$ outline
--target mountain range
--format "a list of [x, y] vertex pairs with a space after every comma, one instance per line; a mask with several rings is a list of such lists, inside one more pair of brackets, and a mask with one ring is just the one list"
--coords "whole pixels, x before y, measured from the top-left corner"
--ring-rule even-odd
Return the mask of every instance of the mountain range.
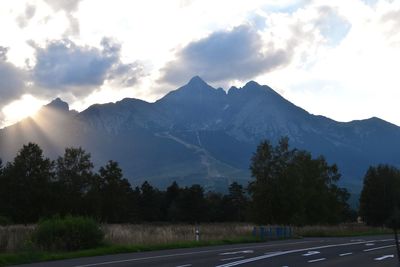
[[369, 119], [346, 122], [339, 122], [323, 116], [314, 115], [288, 101], [268, 86], [251, 81], [241, 88], [231, 87], [227, 92], [220, 88], [216, 90], [196, 75], [185, 85], [169, 93], [154, 103], [150, 103], [137, 99], [129, 98], [113, 103], [93, 105], [81, 112], [71, 111], [67, 103], [58, 98], [42, 108], [37, 114], [0, 130], [0, 157], [4, 160], [12, 160], [22, 145], [31, 142], [38, 143], [49, 157], [54, 158], [62, 154], [65, 147], [82, 147], [92, 155], [92, 159], [96, 166], [104, 165], [110, 159], [118, 161], [126, 176], [135, 186], [146, 180], [161, 188], [165, 187], [175, 180], [181, 185], [202, 184], [206, 189], [226, 190], [228, 184], [236, 180], [246, 185], [250, 178], [249, 170], [250, 158], [261, 140], [268, 139], [274, 144], [281, 136], [288, 136], [292, 147], [311, 151], [314, 156], [324, 155], [328, 162], [337, 164], [343, 177], [341, 183], [354, 192], [359, 192], [362, 184], [362, 177], [370, 165], [384, 163], [400, 166], [400, 127], [375, 117]]

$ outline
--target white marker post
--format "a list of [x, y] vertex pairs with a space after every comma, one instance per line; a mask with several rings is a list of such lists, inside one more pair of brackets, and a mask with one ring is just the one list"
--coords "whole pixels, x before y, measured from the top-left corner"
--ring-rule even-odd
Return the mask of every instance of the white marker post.
[[195, 239], [198, 243], [200, 240], [200, 233], [199, 226], [196, 226], [195, 231]]

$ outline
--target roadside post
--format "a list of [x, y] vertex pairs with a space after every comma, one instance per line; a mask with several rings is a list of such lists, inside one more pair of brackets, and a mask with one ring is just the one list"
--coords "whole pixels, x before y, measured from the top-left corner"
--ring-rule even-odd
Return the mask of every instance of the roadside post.
[[200, 230], [198, 224], [195, 229], [195, 239], [198, 243], [200, 240]]

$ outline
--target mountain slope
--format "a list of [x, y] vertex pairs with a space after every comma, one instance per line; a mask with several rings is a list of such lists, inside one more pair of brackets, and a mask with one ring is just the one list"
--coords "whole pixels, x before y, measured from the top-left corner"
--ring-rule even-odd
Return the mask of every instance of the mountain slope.
[[135, 185], [145, 180], [149, 180], [156, 185], [163, 187], [175, 180], [184, 185], [199, 183], [210, 189], [225, 189], [227, 184], [235, 180], [245, 183], [250, 179], [248, 168], [251, 156], [257, 145], [263, 139], [269, 139], [274, 143], [282, 136], [288, 136], [292, 146], [310, 151], [316, 156], [322, 154], [332, 163], [337, 162], [343, 174], [343, 184], [355, 191], [360, 189], [362, 176], [370, 164], [387, 163], [400, 166], [400, 127], [376, 118], [345, 123], [332, 120], [322, 116], [315, 116], [289, 102], [268, 86], [262, 86], [253, 81], [249, 82], [242, 88], [231, 87], [227, 93], [221, 89], [214, 89], [196, 76], [189, 83], [170, 93], [154, 103], [150, 103], [136, 99], [126, 99], [113, 103], [92, 106], [80, 113], [70, 111], [67, 104], [58, 98], [44, 108], [35, 116], [24, 120], [14, 125], [0, 130], [0, 157], [9, 161], [24, 143], [31, 141], [36, 142], [43, 147], [47, 155], [53, 158], [62, 153], [64, 146], [81, 146], [92, 154], [96, 166], [100, 166], [110, 159], [119, 161], [126, 175]]

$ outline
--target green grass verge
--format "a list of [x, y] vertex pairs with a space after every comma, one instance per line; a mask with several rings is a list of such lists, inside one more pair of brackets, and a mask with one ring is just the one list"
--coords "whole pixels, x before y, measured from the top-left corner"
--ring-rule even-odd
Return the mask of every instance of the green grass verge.
[[384, 235], [393, 234], [393, 231], [389, 229], [377, 229], [373, 230], [356, 232], [358, 231], [317, 231], [319, 230], [312, 231], [312, 230], [301, 233], [301, 237], [360, 237], [365, 236]]
[[50, 252], [29, 250], [27, 251], [12, 253], [0, 253], [0, 266], [4, 266], [29, 263], [76, 258], [124, 253], [139, 252], [183, 248], [188, 248], [220, 245], [244, 243], [262, 242], [259, 238], [249, 237], [242, 238], [226, 240], [203, 241], [195, 242], [197, 241], [152, 245], [106, 245], [93, 249], [82, 250], [73, 252]]

